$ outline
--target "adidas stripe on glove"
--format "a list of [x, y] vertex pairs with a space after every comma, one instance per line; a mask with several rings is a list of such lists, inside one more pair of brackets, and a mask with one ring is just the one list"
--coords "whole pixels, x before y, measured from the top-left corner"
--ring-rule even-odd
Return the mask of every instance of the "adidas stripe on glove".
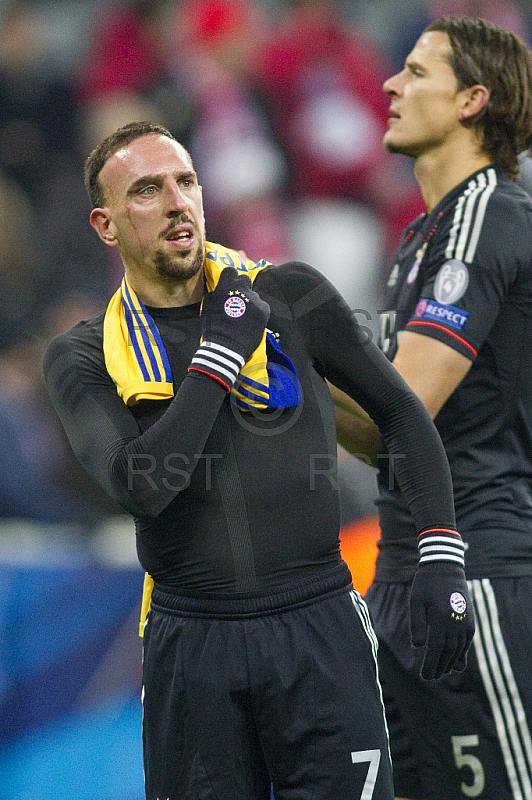
[[424, 648], [424, 656], [420, 675], [426, 679], [440, 678], [444, 674], [465, 669], [468, 649], [474, 636], [474, 615], [464, 572], [464, 543], [459, 533], [453, 529], [441, 528], [431, 528], [421, 532], [418, 537], [419, 563], [412, 585], [410, 599], [410, 617], [412, 644], [416, 647]]
[[231, 389], [241, 369], [259, 344], [270, 315], [270, 308], [252, 288], [251, 279], [245, 274], [240, 274], [236, 269], [227, 267], [222, 272], [215, 289], [204, 296], [201, 314], [202, 341], [191, 362], [189, 370], [203, 372], [223, 384], [228, 392]]

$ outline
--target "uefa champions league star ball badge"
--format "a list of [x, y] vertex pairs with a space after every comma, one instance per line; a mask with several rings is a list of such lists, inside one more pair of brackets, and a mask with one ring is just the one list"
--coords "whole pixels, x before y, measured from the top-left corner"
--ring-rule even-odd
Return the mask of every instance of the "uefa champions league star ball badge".
[[463, 620], [466, 614], [466, 610], [467, 606], [466, 600], [463, 595], [459, 592], [453, 592], [450, 596], [450, 604], [452, 611], [451, 617], [459, 621]]

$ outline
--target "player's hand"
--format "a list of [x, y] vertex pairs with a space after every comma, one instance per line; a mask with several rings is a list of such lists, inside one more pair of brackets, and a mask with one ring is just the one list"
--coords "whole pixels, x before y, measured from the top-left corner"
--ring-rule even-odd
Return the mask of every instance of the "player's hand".
[[270, 308], [253, 289], [249, 276], [239, 273], [236, 269], [227, 267], [223, 270], [215, 289], [204, 296], [201, 315], [202, 343], [193, 358], [189, 369], [204, 372], [224, 383], [229, 391], [243, 366], [260, 342], [270, 315]]
[[[421, 676], [426, 679], [436, 679], [452, 671], [462, 671], [466, 666], [468, 649], [473, 638], [475, 628], [473, 607], [470, 598], [463, 566], [463, 542], [455, 530], [449, 538], [439, 530], [436, 536], [433, 531], [420, 534], [420, 563], [412, 584], [410, 599], [410, 619], [412, 644], [416, 647], [425, 649], [421, 669]], [[462, 564], [457, 553], [461, 552]]]

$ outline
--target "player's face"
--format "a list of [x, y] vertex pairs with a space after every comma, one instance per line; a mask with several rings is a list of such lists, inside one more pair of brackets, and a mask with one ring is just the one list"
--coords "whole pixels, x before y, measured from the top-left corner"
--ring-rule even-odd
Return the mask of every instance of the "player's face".
[[406, 60], [404, 69], [384, 83], [383, 89], [391, 100], [388, 127], [383, 140], [385, 148], [388, 152], [405, 154], [416, 158], [427, 152], [444, 146], [461, 130], [460, 117], [461, 98], [456, 78], [448, 60], [452, 50], [447, 33], [434, 31], [423, 34]]
[[106, 201], [105, 211], [107, 227], [101, 236], [117, 246], [126, 267], [131, 271], [152, 279], [170, 283], [186, 281], [194, 277], [203, 266], [205, 231], [201, 188], [187, 154], [180, 144], [169, 138], [158, 134], [149, 134], [138, 138], [109, 158], [100, 172], [100, 178]]

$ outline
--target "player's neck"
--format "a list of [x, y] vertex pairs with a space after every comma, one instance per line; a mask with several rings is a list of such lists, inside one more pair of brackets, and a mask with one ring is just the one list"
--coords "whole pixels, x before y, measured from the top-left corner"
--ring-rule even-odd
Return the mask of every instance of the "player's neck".
[[181, 281], [168, 281], [149, 279], [137, 272], [132, 272], [126, 269], [127, 277], [130, 285], [144, 305], [155, 307], [180, 307], [194, 304], [202, 299], [204, 291], [204, 275], [203, 270], [190, 279]]
[[429, 212], [439, 203], [446, 194], [472, 174], [478, 170], [489, 165], [492, 161], [484, 152], [472, 148], [452, 153], [440, 151], [434, 151], [428, 152], [418, 157], [415, 164], [415, 176], [420, 188]]

